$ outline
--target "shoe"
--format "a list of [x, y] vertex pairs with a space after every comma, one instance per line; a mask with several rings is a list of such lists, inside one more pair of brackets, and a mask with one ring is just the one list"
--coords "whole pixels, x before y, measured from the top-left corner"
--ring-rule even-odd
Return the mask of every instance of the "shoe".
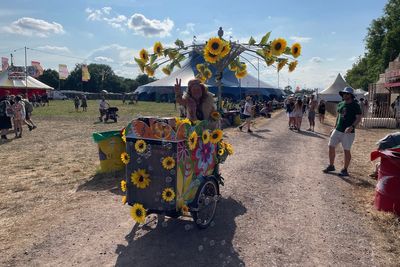
[[310, 128], [308, 129], [306, 130], [308, 131], [312, 131], [312, 129]]
[[248, 130], [247, 132], [249, 133], [253, 133], [253, 131], [249, 129]]
[[29, 131], [32, 131], [33, 130], [33, 126], [28, 125]]
[[238, 128], [241, 132], [243, 127], [241, 126], [240, 126]]
[[347, 170], [348, 169], [342, 169], [338, 175], [344, 177], [350, 176], [349, 175], [349, 174]]
[[322, 171], [325, 173], [329, 173], [330, 172], [335, 171], [335, 169], [334, 165], [330, 165]]
[[36, 129], [38, 127], [34, 125], [33, 125], [32, 129]]

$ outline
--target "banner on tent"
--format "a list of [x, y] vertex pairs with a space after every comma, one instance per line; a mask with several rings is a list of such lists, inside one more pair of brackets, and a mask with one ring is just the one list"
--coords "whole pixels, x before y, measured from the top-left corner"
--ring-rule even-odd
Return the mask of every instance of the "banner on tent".
[[2, 62], [2, 71], [4, 71], [8, 69], [9, 65], [8, 61], [9, 59], [5, 57], [3, 57], [1, 58]]
[[90, 75], [87, 65], [83, 64], [82, 67], [82, 81], [86, 82], [90, 80]]
[[36, 78], [42, 75], [43, 73], [43, 69], [40, 63], [41, 62], [35, 61], [31, 61], [31, 64], [32, 66], [35, 70], [34, 75], [30, 75]]
[[59, 79], [61, 80], [65, 80], [69, 76], [69, 72], [66, 64], [59, 64]]
[[21, 80], [25, 79], [25, 68], [22, 66], [10, 66], [8, 69], [8, 79], [11, 80]]

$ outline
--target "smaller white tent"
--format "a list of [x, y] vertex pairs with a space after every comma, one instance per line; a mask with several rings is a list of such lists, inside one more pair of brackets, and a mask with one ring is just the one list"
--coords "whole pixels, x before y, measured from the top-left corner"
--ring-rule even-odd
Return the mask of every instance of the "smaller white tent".
[[342, 97], [338, 93], [343, 90], [346, 87], [350, 87], [346, 81], [343, 78], [340, 73], [339, 73], [336, 78], [334, 82], [334, 83], [324, 90], [319, 94], [319, 97], [327, 102], [338, 102], [342, 101]]

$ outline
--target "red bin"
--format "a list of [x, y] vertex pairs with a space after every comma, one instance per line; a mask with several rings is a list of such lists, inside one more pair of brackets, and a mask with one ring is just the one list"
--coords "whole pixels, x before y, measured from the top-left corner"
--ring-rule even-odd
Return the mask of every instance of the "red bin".
[[376, 160], [379, 156], [381, 159], [381, 163], [378, 172], [378, 181], [376, 186], [375, 203], [375, 207], [379, 210], [388, 212], [392, 212], [400, 216], [400, 148], [394, 148], [390, 149], [371, 152], [371, 160]]

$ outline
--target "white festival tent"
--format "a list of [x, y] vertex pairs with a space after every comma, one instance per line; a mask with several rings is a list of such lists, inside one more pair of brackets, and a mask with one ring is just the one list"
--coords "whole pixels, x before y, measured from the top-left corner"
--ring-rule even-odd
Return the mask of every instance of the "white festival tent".
[[327, 102], [338, 102], [342, 101], [342, 97], [338, 93], [343, 90], [346, 87], [350, 87], [350, 86], [343, 78], [340, 73], [339, 73], [336, 78], [332, 85], [322, 91], [319, 95], [320, 99], [324, 100]]

